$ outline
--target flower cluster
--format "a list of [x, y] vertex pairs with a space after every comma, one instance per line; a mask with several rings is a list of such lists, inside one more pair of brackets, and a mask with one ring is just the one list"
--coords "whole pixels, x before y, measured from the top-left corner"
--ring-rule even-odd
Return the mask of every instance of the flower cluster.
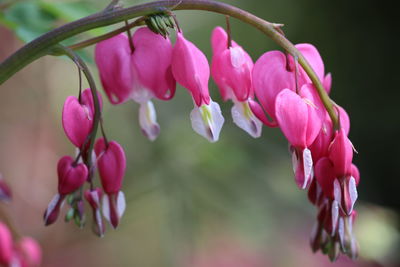
[[[354, 148], [348, 137], [350, 123], [348, 115], [342, 107], [336, 106], [339, 121], [338, 126], [334, 125], [320, 100], [312, 83], [304, 71], [292, 57], [278, 51], [271, 51], [262, 55], [255, 65], [253, 71], [253, 80], [255, 93], [262, 106], [254, 102], [251, 103], [252, 111], [267, 125], [273, 127], [278, 126], [288, 140], [292, 157], [295, 180], [299, 188], [308, 190], [309, 201], [318, 208], [317, 224], [311, 238], [311, 246], [314, 251], [321, 249], [323, 253], [328, 253], [331, 259], [335, 260], [341, 251], [354, 259], [357, 254], [357, 243], [352, 232], [352, 227], [356, 214], [353, 208], [357, 195], [356, 187], [359, 181], [359, 171], [352, 162]], [[331, 83], [331, 74], [325, 75], [323, 62], [316, 48], [309, 44], [299, 44], [295, 46], [310, 63], [329, 94]], [[264, 114], [263, 108], [272, 120], [268, 120]]]
[[[130, 37], [123, 33], [99, 43], [96, 47], [96, 61], [104, 89], [111, 103], [119, 104], [131, 99], [139, 103], [139, 123], [145, 136], [154, 141], [160, 130], [151, 98], [170, 100], [174, 95], [176, 88], [176, 82], [188, 89], [192, 96], [194, 107], [190, 115], [193, 129], [211, 142], [217, 142], [224, 120], [219, 105], [210, 98], [208, 87], [210, 72], [219, 89], [223, 100], [232, 100], [233, 104], [231, 112], [234, 123], [255, 138], [260, 136], [263, 123], [269, 127], [279, 127], [288, 141], [292, 157], [295, 180], [299, 188], [308, 190], [309, 199], [318, 209], [316, 232], [312, 236], [311, 244], [314, 251], [320, 249], [334, 260], [338, 257], [340, 251], [354, 258], [357, 254], [357, 244], [352, 232], [352, 225], [356, 214], [353, 207], [356, 200], [359, 175], [357, 168], [352, 163], [353, 147], [348, 137], [350, 123], [348, 115], [343, 108], [335, 105], [339, 120], [338, 125], [334, 125], [321, 100], [311, 80], [305, 71], [291, 55], [278, 51], [270, 51], [262, 55], [254, 64], [250, 56], [219, 26], [212, 31], [211, 42], [213, 54], [212, 58], [211, 71], [206, 56], [178, 30], [176, 36], [176, 43], [172, 45], [167, 35], [155, 32], [145, 27], [139, 29]], [[324, 64], [317, 49], [312, 44], [299, 44], [295, 46], [309, 62], [328, 93], [331, 87], [331, 74], [325, 74]], [[256, 96], [259, 102], [254, 101]]]
[[5, 224], [0, 221], [0, 266], [31, 267], [39, 266], [41, 262], [42, 253], [39, 244], [33, 239], [29, 237], [24, 237], [20, 238], [15, 242], [9, 229]]
[[[84, 205], [85, 198], [93, 210], [93, 230], [98, 236], [103, 236], [105, 229], [102, 218], [102, 214], [115, 229], [117, 227], [125, 209], [125, 197], [121, 189], [126, 167], [126, 162], [125, 153], [121, 145], [114, 141], [109, 141], [104, 137], [99, 138], [95, 141], [94, 150], [92, 145], [95, 123], [95, 97], [92, 93], [92, 89], [87, 89], [80, 93], [78, 98], [74, 96], [69, 96], [65, 101], [62, 114], [62, 122], [65, 133], [68, 138], [77, 150], [77, 154], [75, 158], [67, 155], [60, 158], [57, 165], [58, 183], [58, 193], [54, 196], [44, 214], [44, 220], [46, 225], [53, 224], [57, 219], [61, 209], [66, 199], [71, 207], [65, 217], [68, 222], [72, 217], [79, 226], [83, 226], [85, 222]], [[102, 187], [102, 189], [95, 187], [93, 180], [96, 168], [98, 171]], [[98, 93], [98, 99], [99, 109], [101, 110], [102, 104], [101, 95]], [[84, 184], [89, 183], [90, 187], [84, 191]]]

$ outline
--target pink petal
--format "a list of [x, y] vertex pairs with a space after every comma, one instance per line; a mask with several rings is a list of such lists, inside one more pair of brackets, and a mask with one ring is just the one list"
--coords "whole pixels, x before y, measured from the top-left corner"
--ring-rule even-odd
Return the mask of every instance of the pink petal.
[[322, 123], [325, 119], [325, 113], [326, 115], [325, 109], [322, 104], [313, 85], [311, 84], [306, 84], [301, 87], [299, 94], [307, 104], [308, 112], [307, 130], [306, 137], [306, 145], [307, 147], [311, 145], [317, 137], [321, 130]]
[[[306, 59], [313, 69], [319, 78], [321, 82], [324, 81], [325, 76], [324, 78], [325, 73], [324, 68], [324, 64], [320, 55], [317, 49], [311, 44], [305, 43], [301, 44], [294, 45], [302, 54]], [[307, 82], [311, 82], [311, 81], [308, 77], [308, 76], [305, 72], [301, 66], [300, 69], [304, 77], [307, 77]], [[291, 64], [295, 65], [292, 57], [290, 57], [292, 61]]]
[[[91, 112], [91, 117], [94, 117], [95, 110], [94, 105], [93, 96], [91, 91], [90, 88], [88, 88], [84, 90], [81, 95], [81, 104], [87, 106], [85, 107], [89, 107], [89, 109]], [[97, 92], [99, 105], [100, 105], [100, 110], [102, 110], [103, 103], [102, 101], [102, 97], [100, 92]]]
[[324, 158], [319, 159], [315, 166], [315, 176], [318, 183], [320, 185], [325, 196], [331, 199], [334, 199], [334, 192], [333, 187], [334, 181], [336, 177], [335, 176], [332, 162], [326, 157], [322, 157]]
[[[333, 137], [332, 121], [326, 119], [323, 123], [320, 131], [318, 135], [312, 144], [311, 143], [310, 149], [312, 152], [312, 154], [314, 162], [317, 162], [320, 158], [328, 156], [328, 149]], [[329, 117], [328, 114], [327, 117]]]
[[44, 214], [44, 221], [46, 226], [47, 226], [55, 222], [57, 219], [59, 215], [60, 210], [64, 204], [65, 195], [56, 194], [50, 202]]
[[329, 157], [334, 165], [335, 173], [337, 177], [342, 177], [347, 175], [351, 175], [351, 170], [353, 154], [353, 148], [351, 143], [346, 134], [343, 128], [337, 132], [335, 137], [329, 149]]
[[251, 110], [254, 115], [265, 125], [269, 127], [276, 127], [278, 126], [276, 122], [277, 121], [272, 121], [272, 122], [267, 118], [265, 113], [262, 107], [256, 101], [249, 99], [248, 102]]
[[332, 84], [332, 78], [331, 73], [328, 73], [325, 77], [322, 83], [325, 90], [328, 94], [330, 93]]
[[296, 90], [296, 89], [294, 72], [286, 70], [286, 58], [285, 54], [279, 51], [271, 51], [262, 55], [256, 62], [253, 69], [253, 84], [255, 93], [259, 101], [265, 110], [272, 119], [276, 121], [275, 108], [275, 100], [278, 94], [284, 89]]
[[101, 81], [104, 89], [109, 99], [112, 104], [120, 104], [130, 99], [134, 82], [131, 69], [132, 64], [131, 55], [131, 51], [128, 38], [124, 33], [122, 33], [111, 38], [98, 43], [95, 48], [95, 59], [99, 72]]
[[360, 174], [358, 168], [357, 169], [356, 165], [352, 164], [351, 167], [351, 176], [354, 177], [356, 184], [356, 186], [358, 186], [360, 179]]
[[177, 82], [190, 91], [197, 106], [201, 106], [204, 102], [207, 106], [210, 102], [210, 98], [208, 90], [208, 82], [210, 74], [210, 71], [207, 59], [203, 53], [192, 43], [188, 41], [184, 38], [182, 33], [177, 33], [177, 40], [173, 49], [172, 60], [172, 72]]
[[64, 103], [62, 114], [62, 122], [65, 133], [70, 141], [77, 147], [81, 148], [89, 134], [92, 129], [93, 123], [93, 115], [90, 107], [79, 103], [78, 99], [74, 96], [69, 96]]
[[124, 176], [126, 167], [126, 160], [125, 153], [123, 149], [117, 142], [113, 141], [109, 141], [107, 146], [105, 142], [104, 138], [99, 138], [96, 142], [95, 147], [95, 151], [97, 158], [97, 166], [99, 171], [101, 183], [104, 190], [107, 194], [115, 194], [120, 190]]
[[250, 57], [240, 46], [237, 46], [226, 49], [219, 54], [213, 56], [212, 67], [212, 76], [213, 78], [221, 89], [221, 93], [224, 100], [231, 98], [238, 101], [244, 101], [253, 95], [252, 86], [252, 75], [253, 63]]
[[132, 62], [138, 73], [138, 82], [144, 87], [149, 90], [158, 98], [164, 100], [169, 100], [175, 95], [176, 83], [171, 71], [172, 50], [172, 46], [168, 38], [164, 38], [160, 35], [154, 33], [146, 27], [137, 30], [133, 36], [133, 42], [135, 50], [132, 56]]
[[297, 147], [303, 148], [307, 147], [307, 137], [308, 113], [308, 107], [301, 97], [294, 92], [288, 89], [283, 89], [276, 98], [275, 108], [276, 112], [276, 118], [281, 129], [283, 133], [289, 142], [292, 146]]
[[27, 266], [40, 266], [40, 265], [42, 258], [42, 251], [39, 244], [38, 245], [37, 241], [29, 237], [23, 237], [18, 243], [18, 248], [22, 253], [24, 257], [24, 262], [27, 263]]

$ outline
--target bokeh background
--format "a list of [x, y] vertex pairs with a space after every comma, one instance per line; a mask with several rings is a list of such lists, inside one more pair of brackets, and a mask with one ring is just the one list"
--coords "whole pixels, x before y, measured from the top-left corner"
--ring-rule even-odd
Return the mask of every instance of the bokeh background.
[[[42, 214], [56, 191], [56, 164], [59, 156], [75, 153], [61, 128], [61, 111], [64, 98], [78, 92], [78, 75], [75, 65], [64, 58], [45, 57], [28, 66], [0, 87], [0, 171], [13, 189], [14, 199], [10, 204], [0, 204], [9, 214], [19, 231], [38, 240], [44, 250], [43, 266], [139, 266], [143, 267], [174, 266], [195, 267], [316, 266], [400, 266], [399, 201], [400, 124], [398, 76], [399, 65], [396, 11], [388, 1], [252, 0], [234, 0], [229, 2], [272, 22], [283, 23], [286, 35], [294, 43], [310, 42], [318, 48], [324, 60], [326, 69], [333, 77], [332, 98], [347, 110], [351, 118], [350, 137], [358, 152], [354, 159], [361, 172], [357, 209], [359, 214], [355, 229], [361, 248], [359, 260], [353, 263], [344, 258], [332, 264], [323, 255], [311, 253], [308, 240], [317, 212], [308, 202], [305, 192], [298, 190], [294, 182], [287, 144], [279, 130], [264, 127], [262, 137], [254, 140], [234, 125], [230, 117], [231, 103], [222, 103], [215, 85], [210, 81], [210, 89], [213, 99], [220, 102], [226, 121], [219, 142], [211, 144], [191, 130], [189, 115], [193, 103], [187, 91], [179, 86], [175, 99], [168, 102], [155, 101], [162, 133], [154, 143], [143, 137], [138, 126], [138, 105], [132, 103], [112, 107], [106, 100], [103, 115], [108, 136], [122, 144], [127, 152], [128, 166], [123, 189], [127, 198], [127, 209], [119, 228], [114, 231], [109, 226], [102, 240], [91, 234], [90, 219], [84, 229], [78, 229], [73, 223], [65, 224], [62, 219], [50, 227], [43, 227]], [[56, 0], [1, 0], [0, 5], [0, 60], [4, 59], [27, 41], [52, 28], [100, 10], [108, 4], [108, 0], [84, 0], [78, 1]], [[225, 17], [200, 11], [178, 11], [177, 16], [186, 36], [211, 58], [210, 33], [216, 25], [224, 26]], [[233, 38], [244, 47], [254, 60], [267, 51], [278, 48], [273, 42], [249, 26], [231, 19]], [[92, 61], [93, 49], [87, 48], [83, 53], [97, 79], [97, 71]], [[81, 35], [81, 40], [108, 31], [111, 27]], [[125, 0], [126, 6], [144, 2]]]

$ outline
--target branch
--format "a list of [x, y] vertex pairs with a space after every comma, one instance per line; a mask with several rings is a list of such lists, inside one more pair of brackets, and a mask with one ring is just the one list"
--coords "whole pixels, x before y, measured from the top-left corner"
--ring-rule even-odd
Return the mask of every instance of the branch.
[[285, 50], [293, 56], [298, 58], [298, 62], [306, 72], [314, 84], [321, 99], [335, 126], [338, 126], [338, 119], [332, 103], [317, 75], [302, 54], [295, 48], [293, 44], [282, 35], [277, 29], [277, 25], [266, 21], [252, 14], [228, 4], [209, 0], [162, 0], [131, 7], [101, 12], [70, 23], [55, 29], [37, 38], [23, 47], [3, 62], [0, 66], [0, 85], [8, 79], [14, 74], [36, 59], [47, 54], [48, 50], [53, 46], [68, 38], [78, 34], [92, 29], [109, 25], [119, 22], [137, 17], [163, 12], [170, 10], [204, 10], [231, 16], [255, 27], [268, 36]]

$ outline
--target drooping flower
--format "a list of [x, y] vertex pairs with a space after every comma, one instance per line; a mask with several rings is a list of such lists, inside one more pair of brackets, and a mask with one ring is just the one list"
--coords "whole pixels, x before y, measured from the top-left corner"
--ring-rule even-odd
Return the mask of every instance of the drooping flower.
[[185, 39], [182, 33], [178, 31], [177, 36], [177, 40], [173, 49], [172, 60], [172, 71], [176, 81], [191, 92], [195, 106], [190, 115], [193, 129], [199, 134], [206, 138], [211, 142], [216, 142], [219, 138], [220, 131], [224, 122], [219, 105], [211, 100], [208, 89], [208, 84], [210, 73], [209, 65], [206, 57], [194, 44]]
[[254, 93], [253, 91], [252, 78], [253, 62], [250, 56], [238, 45], [234, 41], [228, 48], [228, 37], [226, 32], [220, 27], [216, 27], [212, 33], [211, 40], [213, 51], [211, 70], [211, 75], [218, 86], [222, 97], [224, 101], [231, 99], [234, 104], [231, 111], [234, 123], [254, 137], [258, 137], [261, 135], [262, 123], [255, 116], [251, 110], [248, 102], [253, 98]]
[[96, 47], [95, 55], [97, 66], [98, 66], [103, 86], [112, 104], [119, 104], [125, 102], [131, 99], [140, 104], [139, 115], [139, 121], [143, 134], [151, 140], [155, 140], [159, 133], [159, 126], [156, 120], [156, 114], [154, 106], [151, 99], [155, 97], [162, 100], [169, 100], [174, 96], [176, 85], [171, 69], [172, 46], [168, 38], [165, 38], [151, 31], [147, 28], [140, 28], [134, 34], [132, 38], [132, 42], [134, 46], [134, 51], [131, 50], [128, 37], [124, 34], [120, 34], [107, 40], [100, 42]]
[[64, 202], [65, 197], [80, 188], [84, 183], [87, 179], [88, 175], [88, 170], [85, 164], [81, 163], [75, 163], [75, 161], [72, 157], [68, 156], [63, 156], [59, 161], [57, 166], [58, 180], [58, 194], [55, 195], [49, 204], [45, 212], [44, 217], [45, 225], [49, 225], [53, 223], [57, 220], [59, 213], [60, 209]]
[[103, 189], [106, 193], [103, 197], [102, 207], [103, 209], [103, 214], [115, 229], [117, 227], [126, 207], [125, 197], [122, 191], [120, 191], [126, 168], [126, 159], [124, 150], [117, 142], [113, 141], [107, 142], [104, 138], [100, 138], [96, 141], [95, 150], [97, 158], [97, 164], [101, 182]]
[[[89, 88], [83, 91], [81, 95], [80, 99], [74, 96], [69, 96], [64, 103], [62, 114], [62, 122], [65, 133], [70, 141], [78, 148], [83, 148], [82, 146], [88, 141], [87, 139], [93, 127], [93, 122], [95, 111], [92, 94]], [[100, 109], [102, 105], [102, 101], [100, 93], [97, 93], [99, 101]]]
[[314, 88], [309, 84], [304, 84], [298, 95], [293, 90], [285, 89], [277, 95], [275, 104], [276, 116], [277, 121], [282, 131], [292, 147], [292, 157], [296, 183], [300, 188], [305, 189], [310, 183], [313, 176], [313, 164], [311, 152], [309, 148], [316, 138], [321, 129], [322, 121], [322, 116], [324, 116], [324, 112], [318, 99], [313, 91]]
[[[253, 107], [258, 105], [257, 103], [253, 103], [252, 110], [258, 116], [261, 121], [266, 122], [266, 125], [271, 127], [276, 126], [275, 101], [277, 96], [282, 90], [287, 89], [294, 91], [301, 88], [305, 83], [310, 83], [310, 79], [300, 65], [298, 65], [298, 74], [296, 78], [296, 67], [292, 56], [287, 55], [279, 51], [269, 51], [262, 55], [257, 61], [254, 66], [253, 73], [253, 84], [256, 96], [262, 107], [273, 121], [268, 123], [265, 118], [265, 114], [261, 113], [261, 106], [257, 109]], [[329, 92], [331, 84], [331, 77], [329, 74], [324, 77], [324, 64], [317, 49], [312, 44], [299, 44], [295, 47], [300, 51], [310, 64], [323, 84], [325, 89]]]

